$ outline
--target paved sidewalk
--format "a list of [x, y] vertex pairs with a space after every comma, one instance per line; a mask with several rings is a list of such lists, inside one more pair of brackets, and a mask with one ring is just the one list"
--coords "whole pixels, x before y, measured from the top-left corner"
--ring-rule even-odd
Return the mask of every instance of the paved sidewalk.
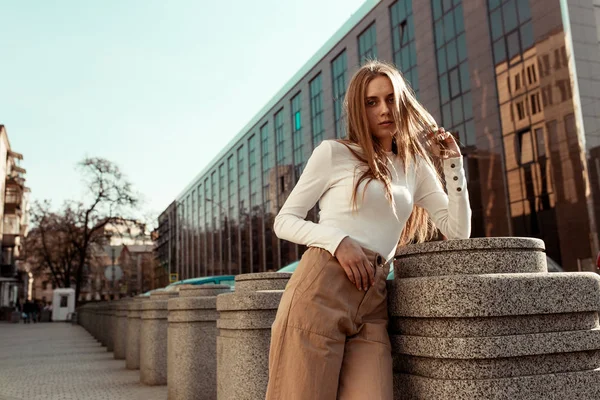
[[139, 384], [139, 371], [130, 371], [126, 369], [124, 360], [114, 360], [113, 353], [109, 353], [81, 327], [63, 323], [13, 324], [0, 322], [0, 400], [167, 400], [167, 386], [150, 387]]

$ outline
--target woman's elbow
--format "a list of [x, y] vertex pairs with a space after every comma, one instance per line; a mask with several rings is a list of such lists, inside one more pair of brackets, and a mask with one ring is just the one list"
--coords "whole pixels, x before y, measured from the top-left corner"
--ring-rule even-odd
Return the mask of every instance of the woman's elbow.
[[273, 230], [276, 236], [280, 239], [281, 239], [282, 232], [283, 230], [284, 218], [281, 214], [277, 214], [275, 218], [273, 226]]
[[464, 221], [456, 226], [454, 230], [454, 239], [466, 239], [470, 238], [471, 234], [471, 213], [470, 210]]

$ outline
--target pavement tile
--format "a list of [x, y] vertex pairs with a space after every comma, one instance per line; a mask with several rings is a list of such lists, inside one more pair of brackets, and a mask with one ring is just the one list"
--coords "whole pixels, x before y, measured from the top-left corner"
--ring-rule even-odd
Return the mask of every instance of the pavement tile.
[[81, 327], [65, 323], [16, 324], [0, 323], [0, 400], [167, 400], [167, 386], [149, 387], [139, 383], [139, 371], [126, 370], [124, 360], [114, 360], [112, 352], [108, 352], [87, 332]]

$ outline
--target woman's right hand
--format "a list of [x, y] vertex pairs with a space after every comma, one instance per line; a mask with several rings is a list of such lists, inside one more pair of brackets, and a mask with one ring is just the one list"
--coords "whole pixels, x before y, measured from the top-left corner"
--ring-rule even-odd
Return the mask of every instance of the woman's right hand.
[[337, 248], [334, 255], [344, 270], [350, 281], [360, 290], [366, 291], [370, 286], [374, 285], [375, 268], [368, 259], [360, 245], [349, 237], [345, 237], [340, 243]]

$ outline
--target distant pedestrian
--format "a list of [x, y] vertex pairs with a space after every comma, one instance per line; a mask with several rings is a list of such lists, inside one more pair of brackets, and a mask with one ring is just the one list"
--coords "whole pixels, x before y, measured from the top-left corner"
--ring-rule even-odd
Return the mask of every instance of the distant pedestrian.
[[34, 305], [33, 304], [30, 300], [26, 300], [24, 304], [23, 305], [22, 315], [24, 324], [27, 324], [31, 322], [31, 320], [33, 312]]

